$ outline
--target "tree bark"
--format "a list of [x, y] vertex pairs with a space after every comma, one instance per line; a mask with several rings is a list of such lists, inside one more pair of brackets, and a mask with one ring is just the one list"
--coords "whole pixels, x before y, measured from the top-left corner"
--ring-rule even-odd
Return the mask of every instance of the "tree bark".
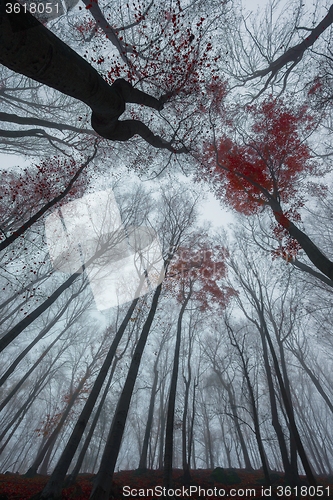
[[60, 498], [64, 479], [74, 455], [78, 447], [87, 424], [95, 404], [110, 367], [120, 341], [136, 306], [138, 299], [134, 299], [123, 321], [118, 330], [99, 373], [83, 409], [74, 428], [66, 446], [47, 484], [39, 497], [44, 500], [52, 500]]
[[85, 440], [74, 468], [73, 470], [66, 480], [66, 485], [70, 485], [74, 483], [79, 473], [85, 456], [92, 438], [100, 415], [106, 398], [110, 387], [117, 364], [120, 358], [114, 356], [114, 361], [112, 365], [111, 371], [101, 399], [100, 401], [92, 422], [87, 436]]
[[156, 311], [158, 302], [162, 287], [161, 283], [155, 290], [150, 311], [147, 319], [143, 327], [141, 335], [137, 343], [136, 347], [122, 392], [118, 402], [105, 448], [98, 473], [95, 479], [93, 489], [89, 500], [109, 500], [115, 466], [120, 449], [130, 403], [140, 364], [143, 352], [151, 327]]
[[333, 280], [333, 262], [328, 259], [319, 249], [308, 236], [283, 214], [282, 208], [276, 200], [270, 199], [269, 203], [273, 211], [274, 216], [277, 222], [285, 228], [293, 239], [297, 241], [305, 252], [309, 259], [315, 266], [320, 271], [331, 280]]
[[[0, 380], [0, 388], [8, 378], [13, 372], [20, 362], [29, 352], [51, 329], [59, 320], [68, 309], [71, 302], [81, 293], [82, 289], [79, 290], [79, 291], [71, 296], [64, 306], [54, 317], [49, 323], [39, 334], [17, 357], [3, 375]], [[58, 338], [65, 333], [69, 326], [68, 324], [62, 331]], [[0, 412], [5, 405], [9, 401], [3, 401], [0, 407]], [[21, 385], [20, 381], [17, 385]], [[9, 396], [5, 399], [7, 400]]]
[[172, 486], [172, 472], [173, 450], [174, 426], [175, 405], [178, 376], [180, 349], [182, 326], [182, 321], [185, 310], [192, 293], [192, 287], [191, 287], [183, 302], [178, 318], [177, 327], [177, 332], [175, 349], [174, 360], [169, 393], [165, 438], [164, 467], [164, 477], [163, 481], [164, 487], [169, 488]]
[[[125, 102], [142, 104], [157, 110], [163, 109], [163, 102], [151, 96], [132, 87], [130, 83], [122, 79], [117, 80], [110, 86], [92, 66], [44, 26], [18, 3], [13, 0], [0, 0], [0, 63], [12, 70], [44, 84], [81, 101], [90, 107], [92, 111], [91, 122], [93, 128], [98, 134], [107, 139], [119, 141], [125, 141], [137, 134], [154, 147], [167, 149], [172, 152], [179, 153], [188, 152], [185, 147], [176, 150], [170, 143], [153, 134], [147, 126], [138, 120], [129, 120], [119, 121], [118, 119], [125, 110]], [[19, 12], [6, 13], [6, 7], [7, 3], [20, 6]]]
[[241, 348], [232, 330], [231, 326], [227, 323], [227, 327], [232, 344], [236, 347], [241, 360], [243, 373], [245, 378], [250, 398], [251, 410], [255, 433], [256, 438], [261, 461], [264, 474], [267, 485], [270, 485], [269, 468], [266, 452], [265, 451], [261, 434], [260, 425], [255, 395], [251, 381], [248, 366], [248, 360], [245, 359], [244, 352]]
[[154, 378], [151, 393], [147, 421], [143, 443], [139, 464], [139, 470], [147, 470], [147, 461], [149, 440], [152, 426], [153, 420], [155, 401], [157, 390], [157, 386], [159, 373], [157, 369], [157, 365], [159, 360], [158, 356], [154, 364]]
[[82, 378], [73, 394], [71, 396], [63, 413], [59, 422], [49, 437], [42, 449], [38, 454], [35, 460], [32, 465], [29, 469], [26, 474], [27, 477], [31, 477], [37, 474], [37, 471], [44, 458], [44, 457], [47, 452], [49, 447], [51, 446], [53, 447], [58, 436], [70, 412], [82, 389], [86, 381], [89, 374], [89, 369], [86, 373]]
[[18, 229], [11, 235], [5, 238], [5, 240], [0, 243], [0, 251], [5, 249], [17, 239], [20, 237], [51, 208], [63, 199], [65, 198], [72, 188], [75, 182], [78, 178], [82, 172], [89, 164], [95, 156], [97, 151], [95, 146], [95, 151], [77, 171], [70, 181], [67, 186], [62, 193], [55, 197], [47, 203], [28, 220]]

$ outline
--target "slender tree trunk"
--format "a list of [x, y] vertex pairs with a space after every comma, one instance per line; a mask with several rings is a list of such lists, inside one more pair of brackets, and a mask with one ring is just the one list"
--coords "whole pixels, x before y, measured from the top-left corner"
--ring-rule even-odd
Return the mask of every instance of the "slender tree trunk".
[[119, 399], [101, 462], [99, 470], [96, 477], [91, 495], [89, 500], [108, 500], [111, 490], [114, 471], [120, 448], [125, 427], [128, 411], [143, 352], [156, 311], [162, 285], [160, 284], [155, 291], [150, 311], [147, 319], [143, 327], [141, 335], [138, 341], [121, 395]]
[[[14, 340], [31, 324], [53, 304], [64, 291], [70, 287], [79, 276], [82, 276], [82, 266], [74, 273], [61, 285], [39, 306], [23, 319], [5, 335], [0, 339], [0, 353]], [[99, 250], [89, 259], [85, 262], [84, 266], [87, 267], [104, 254], [106, 250], [110, 250], [110, 242], [107, 241], [101, 245]]]
[[277, 357], [270, 337], [266, 326], [265, 330], [267, 341], [269, 345], [273, 361], [274, 367], [277, 377], [282, 397], [286, 412], [288, 416], [291, 431], [296, 444], [298, 453], [305, 471], [307, 477], [310, 485], [317, 487], [317, 483], [313, 473], [313, 471], [308, 459], [301, 439], [299, 434], [295, 420], [294, 415], [292, 408], [288, 399], [288, 395], [285, 388]]
[[264, 363], [268, 386], [269, 391], [270, 407], [272, 419], [272, 425], [275, 431], [278, 441], [283, 465], [285, 473], [287, 477], [291, 475], [291, 467], [288, 454], [287, 446], [285, 440], [284, 433], [281, 426], [278, 415], [277, 405], [275, 392], [272, 373], [271, 368], [269, 361], [267, 345], [266, 339], [262, 328], [259, 327], [259, 331], [260, 333], [263, 350]]
[[231, 340], [232, 344], [236, 347], [241, 360], [243, 372], [246, 382], [250, 398], [252, 418], [253, 419], [255, 434], [264, 474], [267, 485], [270, 485], [269, 468], [267, 457], [265, 451], [261, 434], [259, 418], [257, 409], [256, 400], [253, 388], [250, 378], [248, 367], [248, 360], [245, 360], [244, 353], [236, 339], [234, 333], [229, 325], [227, 323], [227, 327]]
[[194, 378], [193, 388], [192, 405], [192, 413], [190, 423], [188, 438], [188, 455], [187, 460], [190, 468], [192, 455], [194, 454], [194, 426], [196, 411], [196, 389], [198, 385], [198, 380], [197, 382]]
[[77, 476], [79, 473], [84, 459], [93, 435], [100, 415], [106, 398], [110, 387], [117, 364], [120, 358], [115, 356], [112, 366], [109, 378], [105, 387], [103, 394], [92, 422], [87, 436], [84, 442], [84, 444], [81, 450], [75, 466], [73, 470], [66, 481], [66, 486], [73, 484], [76, 480]]
[[[290, 410], [294, 416], [290, 386], [289, 376], [288, 375], [283, 343], [278, 336], [278, 334], [274, 320], [274, 326], [277, 340], [279, 347], [281, 365], [283, 377], [284, 384], [286, 392], [286, 396], [289, 402]], [[290, 428], [290, 459], [291, 469], [295, 477], [299, 476], [298, 470], [297, 457], [297, 447], [292, 430]]]
[[38, 469], [43, 460], [46, 453], [49, 447], [54, 445], [55, 442], [70, 412], [82, 389], [89, 375], [89, 369], [84, 376], [80, 381], [79, 385], [71, 396], [59, 422], [56, 427], [53, 431], [40, 452], [38, 454], [35, 460], [32, 465], [29, 469], [26, 474], [27, 478], [36, 475]]
[[165, 439], [164, 466], [164, 479], [163, 481], [164, 487], [169, 488], [172, 486], [172, 472], [173, 450], [174, 424], [175, 405], [178, 376], [180, 351], [182, 325], [182, 321], [185, 310], [192, 293], [192, 287], [185, 298], [179, 313], [177, 325], [177, 332], [175, 350], [173, 368], [171, 379], [168, 403], [167, 417]]
[[[182, 456], [183, 478], [183, 482], [187, 484], [191, 481], [190, 469], [190, 462], [188, 458], [190, 451], [189, 452], [190, 446], [190, 438], [187, 427], [188, 421], [189, 392], [191, 380], [191, 374], [189, 371], [189, 378], [187, 379], [184, 378], [185, 385], [184, 406], [182, 420]], [[188, 437], [188, 443], [186, 442]]]
[[159, 467], [157, 468], [162, 469], [163, 467], [164, 450], [165, 428], [166, 423], [165, 414], [164, 399], [165, 392], [165, 388], [164, 383], [162, 384], [160, 395], [160, 405], [159, 412], [160, 430], [159, 435], [160, 433], [159, 450], [159, 461], [158, 459]]
[[[73, 294], [67, 302], [49, 323], [41, 331], [37, 336], [21, 353], [13, 362], [1, 378], [0, 381], [0, 388], [4, 384], [7, 379], [13, 372], [20, 362], [30, 351], [51, 329], [59, 320], [68, 309], [68, 307], [73, 300], [77, 297], [81, 291]], [[68, 326], [62, 331], [62, 334], [67, 330]]]
[[84, 169], [88, 166], [91, 161], [95, 156], [97, 152], [96, 147], [93, 155], [87, 159], [85, 163], [78, 169], [76, 173], [69, 182], [67, 186], [62, 193], [55, 197], [47, 203], [38, 211], [31, 217], [18, 229], [10, 236], [6, 237], [5, 240], [0, 243], [0, 251], [5, 249], [17, 239], [20, 237], [36, 222], [51, 208], [57, 204], [60, 201], [65, 198], [72, 188], [75, 182], [78, 178]]
[[236, 432], [242, 452], [246, 470], [253, 470], [248, 452], [241, 427], [240, 426], [239, 419], [236, 402], [235, 400], [235, 396], [234, 392], [230, 383], [228, 383], [223, 379], [221, 371], [216, 367], [213, 368], [218, 377], [221, 384], [227, 392], [234, 424]]
[[[48, 376], [50, 374], [51, 370], [57, 359], [54, 359], [47, 370], [36, 383], [32, 391], [25, 402], [21, 406], [14, 415], [10, 421], [2, 431], [0, 437], [0, 442], [2, 441], [9, 430], [12, 426], [20, 417], [26, 413], [36, 397], [49, 381]], [[2, 453], [9, 440], [7, 440], [6, 443], [1, 446], [0, 450], [0, 454]]]
[[158, 377], [159, 373], [157, 369], [158, 357], [154, 364], [154, 378], [151, 393], [147, 421], [143, 443], [139, 464], [139, 470], [147, 470], [147, 462], [149, 439], [150, 437], [153, 420], [155, 402], [157, 385], [158, 381]]
[[83, 434], [108, 372], [120, 341], [139, 299], [135, 299], [132, 303], [111, 345], [108, 353], [103, 364], [83, 409], [74, 428], [67, 444], [48, 482], [41, 494], [40, 498], [44, 500], [52, 500], [60, 498], [64, 479], [74, 455], [80, 443]]
[[48, 471], [48, 467], [52, 452], [56, 443], [58, 435], [56, 434], [55, 434], [53, 439], [49, 446], [45, 455], [42, 463], [39, 469], [39, 474], [43, 475], [47, 475]]
[[311, 380], [322, 397], [330, 410], [333, 414], [333, 406], [331, 398], [327, 395], [319, 381], [319, 380], [314, 373], [309, 367], [306, 363], [304, 359], [303, 353], [299, 351], [296, 351], [296, 349], [292, 349], [292, 352], [296, 358], [300, 363], [302, 367], [310, 378]]
[[13, 341], [19, 336], [22, 331], [35, 321], [38, 317], [48, 309], [66, 289], [68, 289], [71, 285], [80, 275], [76, 273], [72, 275], [47, 298], [44, 302], [22, 320], [5, 335], [1, 338], [0, 343], [0, 353]]
[[68, 326], [68, 324], [65, 329], [61, 331], [61, 332], [47, 348], [48, 349], [45, 349], [41, 355], [15, 386], [3, 401], [0, 406], [0, 411], [4, 410], [3, 409], [8, 403], [31, 374], [38, 366], [42, 360], [63, 335], [66, 330], [67, 330]]
[[246, 470], [253, 470], [248, 452], [243, 433], [240, 426], [234, 392], [231, 386], [228, 384], [226, 388], [228, 395], [235, 426], [236, 431], [239, 441], [241, 448]]

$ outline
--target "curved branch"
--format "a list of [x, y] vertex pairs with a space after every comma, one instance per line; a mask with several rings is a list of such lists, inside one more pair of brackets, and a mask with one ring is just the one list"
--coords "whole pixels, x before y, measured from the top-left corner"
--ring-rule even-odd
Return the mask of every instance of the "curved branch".
[[[140, 91], [124, 80], [117, 80], [110, 86], [92, 66], [78, 54], [46, 28], [17, 2], [13, 0], [0, 0], [0, 62], [12, 70], [35, 80], [83, 102], [92, 109], [92, 125], [95, 131], [104, 137], [114, 140], [126, 140], [136, 134], [142, 137], [154, 147], [168, 149], [173, 152], [185, 152], [185, 148], [176, 150], [167, 142], [155, 135], [142, 122], [128, 121], [122, 122], [118, 120], [125, 109], [127, 101], [145, 105], [160, 111], [163, 107], [163, 102], [145, 93]], [[10, 2], [13, 6], [12, 13], [6, 13], [6, 6]], [[107, 135], [102, 133], [107, 126]], [[112, 128], [112, 134], [109, 133]]]
[[10, 138], [31, 137], [35, 137], [48, 139], [50, 141], [60, 142], [61, 144], [65, 144], [66, 146], [66, 142], [56, 137], [48, 135], [43, 129], [14, 130], [8, 130], [0, 129], [0, 137]]
[[314, 28], [310, 30], [312, 32], [303, 41], [287, 50], [287, 51], [274, 61], [265, 69], [256, 71], [252, 76], [246, 78], [246, 81], [265, 76], [271, 73], [270, 80], [286, 65], [291, 62], [293, 63], [293, 67], [301, 60], [305, 51], [314, 44], [319, 37], [333, 22], [333, 4], [324, 19]]

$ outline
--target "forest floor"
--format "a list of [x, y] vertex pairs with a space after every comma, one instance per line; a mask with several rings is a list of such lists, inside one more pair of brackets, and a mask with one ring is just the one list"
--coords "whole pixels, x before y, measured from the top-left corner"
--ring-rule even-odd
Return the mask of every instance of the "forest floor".
[[[218, 467], [214, 471], [200, 469], [191, 472], [191, 480], [190, 485], [184, 485], [182, 478], [182, 470], [173, 470], [173, 486], [175, 497], [182, 499], [189, 498], [201, 500], [215, 500], [225, 498], [237, 500], [270, 498], [284, 499], [290, 500], [296, 498], [295, 490], [284, 483], [282, 473], [271, 473], [271, 480], [272, 484], [271, 489], [264, 485], [263, 471], [248, 471], [236, 469], [223, 469]], [[163, 487], [163, 470], [149, 470], [145, 472], [135, 471], [121, 471], [114, 474], [114, 485], [112, 498], [116, 500], [145, 498], [151, 500], [167, 498], [167, 494]], [[39, 475], [34, 478], [27, 478], [18, 474], [7, 473], [0, 476], [0, 500], [27, 500], [33, 495], [42, 490], [49, 477]], [[306, 481], [302, 486], [298, 486], [298, 497], [305, 500], [322, 498], [327, 499], [333, 499], [333, 477], [321, 476], [317, 478], [318, 486], [316, 490], [312, 487], [306, 486]], [[83, 474], [79, 476], [77, 484], [63, 490], [62, 500], [88, 500], [92, 487], [93, 476], [89, 474]], [[169, 491], [169, 496], [174, 492]]]

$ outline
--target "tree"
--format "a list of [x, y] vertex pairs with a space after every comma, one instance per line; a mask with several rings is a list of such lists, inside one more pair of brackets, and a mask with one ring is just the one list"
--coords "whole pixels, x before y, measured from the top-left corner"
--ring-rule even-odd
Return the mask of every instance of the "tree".
[[[249, 215], [257, 213], [266, 207], [270, 208], [278, 225], [274, 232], [282, 240], [287, 236], [286, 246], [282, 246], [280, 254], [287, 257], [295, 255], [300, 248], [304, 250], [309, 259], [319, 271], [331, 280], [333, 279], [333, 264], [304, 232], [298, 228], [293, 221], [300, 221], [299, 209], [303, 204], [304, 175], [320, 176], [322, 171], [311, 158], [310, 149], [305, 140], [313, 128], [313, 119], [308, 113], [304, 105], [295, 109], [285, 104], [281, 99], [274, 99], [270, 97], [259, 104], [246, 107], [250, 118], [249, 131], [239, 129], [239, 141], [233, 141], [227, 136], [223, 136], [207, 148], [203, 177], [211, 183], [219, 199], [223, 198], [238, 211]], [[284, 209], [282, 205], [288, 205], [288, 210]]]
[[[0, 45], [2, 49], [0, 62], [11, 69], [51, 87], [65, 94], [80, 100], [89, 106], [92, 110], [91, 121], [93, 128], [98, 134], [107, 139], [125, 141], [137, 134], [155, 147], [168, 149], [173, 152], [185, 152], [186, 148], [175, 149], [170, 143], [153, 134], [146, 125], [137, 120], [129, 120], [119, 121], [118, 119], [125, 110], [125, 102], [132, 102], [145, 105], [157, 110], [161, 110], [168, 96], [162, 96], [159, 100], [135, 88], [123, 79], [118, 79], [110, 87], [103, 79], [85, 60], [52, 33], [18, 3], [13, 0], [9, 3], [12, 7], [8, 14], [5, 0], [1, 1], [1, 34]], [[38, 61], [35, 60], [38, 52]], [[64, 75], [61, 79], [58, 75]]]
[[272, 418], [272, 423], [278, 438], [282, 457], [286, 473], [290, 480], [297, 481], [297, 459], [292, 446], [289, 458], [285, 439], [279, 417], [273, 379], [273, 375], [269, 359], [269, 355], [271, 356], [283, 404], [288, 421], [291, 437], [291, 443], [294, 443], [310, 484], [316, 484], [316, 480], [299, 432], [297, 425], [290, 395], [289, 379], [285, 369], [285, 363], [279, 362], [270, 333], [266, 319], [266, 309], [264, 299], [263, 288], [256, 265], [252, 261], [246, 274], [241, 273], [238, 266], [234, 260], [230, 259], [232, 268], [235, 272], [243, 288], [246, 293], [258, 319], [254, 318], [251, 312], [247, 312], [241, 300], [238, 301], [246, 318], [257, 328], [261, 338], [265, 367], [269, 388], [270, 399]]
[[236, 348], [240, 358], [242, 370], [245, 378], [248, 390], [255, 433], [262, 464], [263, 471], [265, 476], [266, 484], [270, 484], [269, 466], [265, 450], [260, 427], [260, 420], [258, 415], [258, 411], [254, 387], [251, 381], [250, 374], [251, 367], [249, 367], [250, 361], [250, 357], [246, 354], [245, 345], [245, 334], [240, 342], [237, 336], [236, 332], [230, 324], [229, 319], [225, 316], [225, 324], [227, 329], [231, 344]]
[[291, 63], [285, 72], [283, 82], [283, 90], [285, 90], [287, 82], [288, 76], [303, 57], [304, 53], [315, 43], [325, 30], [326, 30], [333, 24], [333, 4], [329, 9], [327, 15], [315, 27], [311, 28], [303, 27], [304, 28], [297, 27], [297, 29], [301, 29], [311, 32], [308, 36], [304, 37], [302, 41], [296, 45], [288, 48], [283, 54], [274, 60], [264, 69], [255, 71], [252, 75], [247, 77], [246, 81], [258, 78], [262, 78], [269, 75], [262, 89], [257, 96], [257, 97], [265, 91], [271, 83], [275, 81], [279, 72], [286, 66]]
[[[178, 256], [170, 271], [170, 276], [178, 280], [174, 283], [171, 282], [173, 293], [177, 293], [177, 299], [181, 304], [177, 322], [177, 330], [174, 359], [169, 394], [166, 427], [164, 462], [164, 486], [169, 489], [172, 484], [172, 469], [173, 449], [175, 406], [178, 377], [183, 318], [188, 304], [192, 299], [197, 303], [200, 309], [212, 308], [215, 303], [224, 308], [230, 295], [230, 290], [218, 284], [225, 276], [225, 268], [224, 263], [220, 256], [223, 252], [223, 248], [216, 248], [214, 253], [206, 247], [206, 242], [199, 243], [204, 233], [199, 234], [194, 235], [194, 240], [197, 244], [192, 244], [191, 249], [181, 248]], [[189, 470], [184, 470], [184, 480], [189, 481]], [[197, 245], [199, 250], [194, 250]]]

